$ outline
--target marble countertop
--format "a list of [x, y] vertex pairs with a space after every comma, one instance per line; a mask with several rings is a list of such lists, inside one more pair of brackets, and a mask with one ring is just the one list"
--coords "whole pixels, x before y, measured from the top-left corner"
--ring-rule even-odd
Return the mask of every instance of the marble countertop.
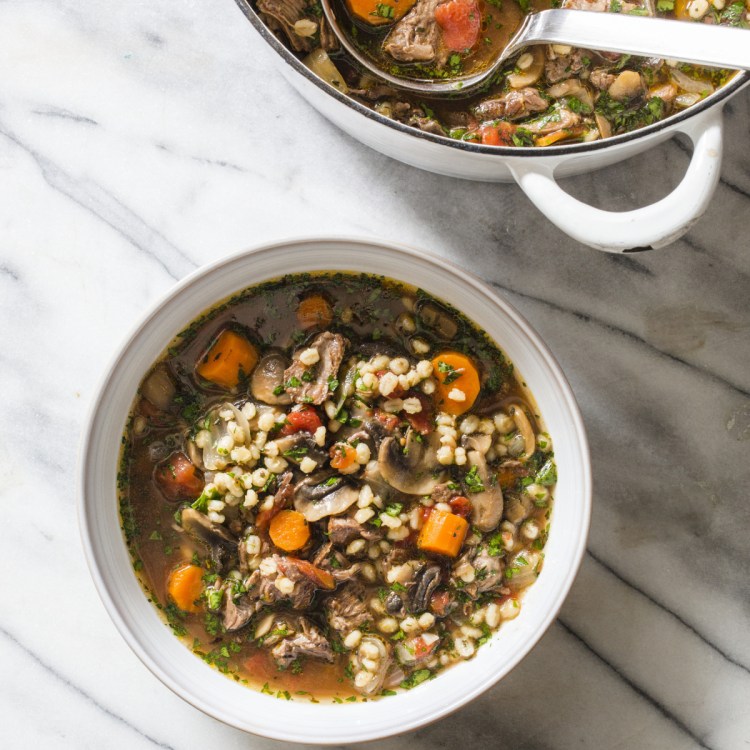
[[[178, 279], [199, 265], [254, 242], [307, 233], [358, 233], [420, 245], [457, 262], [490, 282], [536, 326], [561, 362], [577, 394], [589, 433], [594, 465], [595, 505], [588, 554], [560, 617], [525, 661], [491, 691], [453, 716], [410, 735], [374, 744], [381, 750], [452, 748], [461, 745], [534, 749], [750, 748], [750, 503], [750, 251], [749, 90], [726, 107], [727, 143], [721, 182], [707, 215], [668, 250], [637, 256], [606, 256], [576, 245], [543, 220], [513, 185], [480, 184], [427, 175], [381, 156], [344, 136], [305, 104], [273, 69], [270, 56], [231, 0], [198, 0], [115, 3], [98, 0], [1, 0], [0, 5], [0, 427], [0, 536], [4, 573], [0, 582], [0, 739], [1, 747], [276, 748], [282, 744], [245, 735], [197, 712], [162, 686], [134, 656], [116, 632], [94, 590], [82, 554], [75, 514], [74, 468], [83, 416], [105, 364], [137, 317]], [[577, 196], [632, 208], [662, 196], [679, 180], [688, 158], [673, 140], [631, 161], [626, 169], [611, 169], [567, 182]]]

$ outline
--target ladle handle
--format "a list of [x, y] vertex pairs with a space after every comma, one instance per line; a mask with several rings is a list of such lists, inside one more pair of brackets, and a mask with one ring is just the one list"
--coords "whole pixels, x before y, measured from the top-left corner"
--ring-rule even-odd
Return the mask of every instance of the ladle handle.
[[512, 50], [506, 48], [506, 56], [511, 56], [526, 44], [535, 42], [556, 43], [597, 50], [604, 50], [639, 56], [656, 57], [712, 67], [750, 70], [750, 30], [700, 23], [634, 16], [625, 14], [557, 9], [552, 9], [528, 16], [522, 28], [511, 41]]

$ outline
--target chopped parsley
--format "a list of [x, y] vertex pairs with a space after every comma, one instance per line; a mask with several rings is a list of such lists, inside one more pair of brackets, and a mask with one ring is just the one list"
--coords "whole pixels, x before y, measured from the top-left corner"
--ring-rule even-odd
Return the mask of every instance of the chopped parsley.
[[439, 372], [445, 374], [441, 382], [445, 385], [451, 384], [464, 374], [464, 368], [455, 368], [450, 364], [440, 360], [438, 363], [438, 368]]
[[415, 671], [407, 678], [400, 683], [400, 687], [404, 689], [411, 689], [431, 678], [433, 673], [428, 669], [421, 669]]
[[479, 493], [484, 491], [485, 487], [478, 473], [478, 466], [472, 466], [468, 473], [465, 476], [463, 480], [469, 493]]

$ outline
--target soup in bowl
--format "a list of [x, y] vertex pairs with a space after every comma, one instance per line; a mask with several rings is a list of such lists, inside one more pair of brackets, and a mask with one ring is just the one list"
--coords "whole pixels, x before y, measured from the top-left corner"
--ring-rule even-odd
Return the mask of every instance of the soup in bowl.
[[[224, 261], [184, 281], [143, 323], [117, 359], [93, 412], [82, 463], [83, 531], [95, 578], [117, 624], [146, 663], [180, 694], [225, 721], [269, 736], [323, 742], [369, 739], [417, 726], [454, 708], [492, 683], [524, 655], [554, 616], [573, 578], [585, 543], [590, 497], [585, 438], [571, 394], [551, 356], [516, 313], [475, 280], [441, 262], [405, 249], [342, 241], [287, 243]], [[312, 736], [277, 718], [292, 714], [312, 720]], [[398, 700], [405, 713], [380, 708]], [[279, 270], [302, 266], [303, 273], [282, 275]], [[418, 289], [398, 278], [420, 278]]]

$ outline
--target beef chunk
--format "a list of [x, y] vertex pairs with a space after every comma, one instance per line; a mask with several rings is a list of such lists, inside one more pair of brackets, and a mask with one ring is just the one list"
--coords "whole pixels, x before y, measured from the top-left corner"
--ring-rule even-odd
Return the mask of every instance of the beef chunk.
[[[300, 361], [299, 356], [303, 350], [296, 352], [291, 366], [286, 369], [284, 376], [287, 383], [291, 380], [299, 381], [299, 385], [288, 387], [287, 391], [296, 403], [310, 403], [318, 405], [322, 403], [328, 395], [329, 389], [328, 384], [330, 378], [335, 378], [341, 363], [348, 342], [343, 336], [325, 331], [318, 335], [308, 347], [318, 350], [319, 360], [315, 365], [307, 366]], [[313, 379], [308, 381], [303, 378], [309, 372], [313, 373]]]
[[440, 53], [439, 46], [440, 36], [439, 27], [435, 18], [435, 9], [445, 0], [419, 0], [410, 12], [396, 24], [384, 43], [384, 50], [397, 61], [410, 63], [417, 62], [425, 63], [440, 62], [438, 58]]
[[366, 527], [355, 520], [351, 517], [345, 516], [331, 517], [328, 524], [328, 537], [331, 542], [336, 545], [345, 545], [357, 538], [362, 538], [368, 541], [378, 540], [382, 538], [383, 534], [382, 530], [372, 527]]
[[534, 88], [528, 87], [518, 90], [510, 91], [503, 95], [480, 103], [474, 109], [475, 114], [480, 121], [500, 119], [507, 119], [511, 120], [524, 118], [530, 114], [546, 110], [550, 103]]
[[354, 581], [345, 585], [334, 594], [326, 599], [324, 606], [328, 622], [332, 630], [342, 634], [347, 633], [361, 626], [372, 619], [366, 604], [366, 595], [364, 587], [359, 583]]
[[331, 663], [334, 659], [334, 654], [331, 645], [319, 629], [303, 616], [295, 619], [294, 626], [296, 632], [284, 638], [272, 648], [271, 653], [279, 669], [288, 669], [297, 658], [311, 658]]

